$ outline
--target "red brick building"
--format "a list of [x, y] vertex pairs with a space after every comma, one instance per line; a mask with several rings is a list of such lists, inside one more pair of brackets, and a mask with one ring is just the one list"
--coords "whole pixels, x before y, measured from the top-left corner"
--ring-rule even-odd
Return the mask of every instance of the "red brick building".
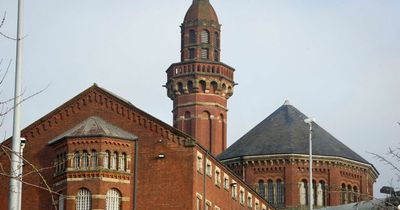
[[[113, 210], [145, 210], [149, 209], [172, 210], [266, 210], [278, 207], [301, 208], [306, 206], [307, 160], [304, 147], [304, 129], [307, 125], [299, 121], [306, 117], [290, 105], [285, 105], [277, 111], [276, 117], [267, 117], [265, 126], [255, 128], [227, 149], [227, 101], [234, 91], [234, 69], [220, 61], [220, 48], [221, 28], [216, 13], [208, 0], [193, 0], [181, 26], [181, 61], [170, 66], [167, 71], [167, 94], [173, 101], [173, 127], [137, 108], [131, 103], [103, 88], [94, 85], [22, 130], [22, 135], [27, 141], [23, 155], [25, 159], [23, 180], [22, 209]], [[373, 166], [318, 127], [314, 130], [322, 143], [330, 142], [328, 151], [346, 149], [344, 153], [330, 153], [322, 149], [315, 159], [316, 205], [334, 205], [359, 199], [367, 199], [372, 193], [372, 185], [378, 175]], [[9, 178], [0, 175], [0, 210], [7, 208]], [[9, 167], [8, 150], [4, 149], [0, 156], [0, 160], [5, 171]], [[10, 139], [1, 144], [6, 148], [10, 147]]]

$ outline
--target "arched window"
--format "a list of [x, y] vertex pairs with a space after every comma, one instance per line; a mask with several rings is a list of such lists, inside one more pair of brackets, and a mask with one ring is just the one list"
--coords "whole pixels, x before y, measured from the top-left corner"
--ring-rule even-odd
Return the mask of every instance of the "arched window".
[[80, 155], [79, 151], [76, 151], [74, 154], [74, 168], [76, 169], [80, 168]]
[[210, 34], [207, 30], [203, 30], [201, 33], [201, 43], [203, 43], [208, 44], [210, 39]]
[[91, 155], [91, 165], [94, 169], [95, 168], [98, 166], [98, 155], [96, 150], [92, 150]]
[[184, 93], [183, 84], [180, 82], [178, 82], [177, 85], [178, 90], [180, 94], [183, 94]]
[[199, 82], [200, 86], [200, 91], [201, 93], [205, 93], [206, 89], [206, 82], [203, 80], [202, 80]]
[[313, 180], [312, 183], [312, 191], [313, 189], [312, 195], [313, 193], [312, 197], [313, 195], [312, 200], [312, 205], [316, 205], [317, 197], [317, 187], [318, 187], [315, 180]]
[[341, 191], [341, 204], [346, 204], [347, 202], [347, 198], [346, 185], [344, 184], [342, 184]]
[[353, 201], [354, 196], [353, 198], [352, 186], [350, 185], [347, 186], [348, 201], [350, 203], [354, 202]]
[[192, 129], [191, 124], [191, 113], [188, 111], [186, 111], [184, 115], [184, 132], [188, 134], [191, 134]]
[[107, 191], [106, 196], [106, 210], [120, 210], [121, 208], [121, 195], [119, 191], [115, 189], [111, 189]]
[[358, 202], [359, 201], [358, 194], [358, 190], [357, 186], [354, 186], [353, 189], [353, 196], [354, 194], [353, 199], [354, 202]]
[[189, 93], [193, 93], [194, 91], [193, 82], [192, 81], [188, 81], [187, 84], [188, 89]]
[[303, 179], [299, 184], [299, 188], [300, 204], [303, 205], [308, 205], [308, 184], [307, 180]]
[[268, 190], [267, 201], [272, 204], [276, 202], [273, 201], [275, 201], [274, 196], [274, 184], [272, 180], [271, 179], [267, 181], [267, 188]]
[[78, 193], [76, 197], [76, 210], [91, 210], [91, 193], [88, 189], [82, 188], [78, 191]]
[[202, 48], [201, 51], [201, 59], [209, 59], [209, 49], [207, 48]]
[[265, 184], [263, 180], [259, 180], [258, 185], [258, 192], [261, 197], [265, 198]]
[[104, 155], [103, 162], [103, 167], [107, 169], [111, 168], [110, 167], [110, 152], [108, 151], [106, 151]]
[[277, 197], [276, 195], [277, 202], [277, 206], [280, 207], [284, 207], [284, 199], [285, 189], [284, 184], [282, 180], [278, 179], [276, 183], [276, 187]]
[[189, 43], [192, 44], [196, 42], [196, 34], [195, 30], [190, 30], [189, 33]]
[[326, 188], [325, 183], [324, 181], [320, 181], [317, 186], [317, 194], [316, 205], [319, 206], [326, 206]]
[[120, 155], [119, 160], [119, 170], [124, 171], [126, 171], [126, 159], [127, 161], [126, 154], [124, 153]]
[[89, 156], [87, 151], [85, 149], [82, 154], [82, 168], [88, 168], [89, 164]]
[[116, 170], [117, 168], [117, 161], [118, 153], [116, 152], [115, 151], [112, 155], [111, 159], [111, 163], [110, 167], [112, 170]]
[[215, 94], [217, 90], [218, 86], [217, 82], [213, 81], [210, 83], [210, 93]]
[[189, 59], [194, 59], [195, 57], [195, 49], [194, 48], [190, 48], [189, 51]]

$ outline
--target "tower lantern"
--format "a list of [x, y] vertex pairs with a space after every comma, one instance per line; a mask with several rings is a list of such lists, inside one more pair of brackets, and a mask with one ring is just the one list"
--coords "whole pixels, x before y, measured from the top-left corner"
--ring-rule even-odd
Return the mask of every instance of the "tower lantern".
[[208, 0], [193, 0], [192, 4], [188, 10], [181, 26], [181, 61], [170, 66], [166, 72], [168, 79], [166, 84], [168, 96], [173, 102], [173, 126], [196, 138], [202, 146], [209, 150], [212, 154], [217, 155], [226, 149], [227, 105], [227, 99], [233, 94], [234, 80], [233, 76], [234, 69], [220, 61], [220, 40], [221, 26], [215, 11]]

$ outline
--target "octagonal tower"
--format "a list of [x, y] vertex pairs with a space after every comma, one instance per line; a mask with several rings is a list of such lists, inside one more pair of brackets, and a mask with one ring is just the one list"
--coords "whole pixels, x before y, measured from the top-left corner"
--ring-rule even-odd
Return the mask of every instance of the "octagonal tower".
[[220, 61], [220, 40], [221, 26], [215, 11], [208, 0], [193, 0], [192, 4], [186, 14], [183, 22], [181, 26], [181, 61], [170, 66], [166, 72], [168, 79], [166, 85], [168, 96], [173, 102], [173, 126], [191, 135], [197, 139], [203, 147], [209, 150], [212, 154], [217, 155], [226, 149], [226, 145], [227, 99], [233, 94], [234, 80], [233, 75], [234, 69]]

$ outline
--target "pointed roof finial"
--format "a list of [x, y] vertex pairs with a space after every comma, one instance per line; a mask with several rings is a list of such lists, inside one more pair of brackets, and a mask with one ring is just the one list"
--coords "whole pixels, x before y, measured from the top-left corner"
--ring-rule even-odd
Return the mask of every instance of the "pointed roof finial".
[[283, 105], [287, 106], [292, 104], [290, 102], [288, 99], [287, 99], [286, 99]]

